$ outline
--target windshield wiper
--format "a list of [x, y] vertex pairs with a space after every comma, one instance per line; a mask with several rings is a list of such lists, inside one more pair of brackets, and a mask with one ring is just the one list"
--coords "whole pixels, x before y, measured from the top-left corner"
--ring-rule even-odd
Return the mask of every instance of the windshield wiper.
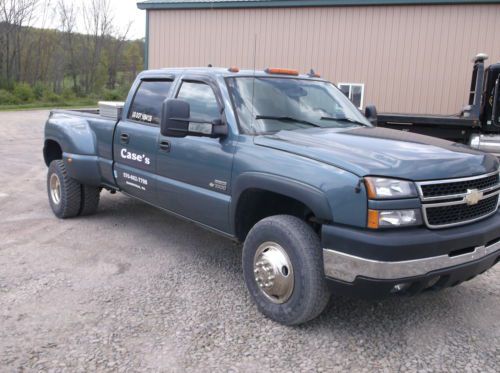
[[271, 120], [275, 120], [287, 122], [294, 122], [316, 127], [321, 127], [321, 126], [312, 122], [302, 119], [300, 119], [288, 116], [274, 116], [262, 115], [258, 115], [254, 118], [257, 119], [262, 119], [267, 120], [265, 119]]
[[351, 118], [345, 117], [330, 117], [324, 116], [319, 119], [324, 120], [341, 122], [346, 122], [355, 124], [363, 126], [366, 126], [366, 123], [361, 122]]

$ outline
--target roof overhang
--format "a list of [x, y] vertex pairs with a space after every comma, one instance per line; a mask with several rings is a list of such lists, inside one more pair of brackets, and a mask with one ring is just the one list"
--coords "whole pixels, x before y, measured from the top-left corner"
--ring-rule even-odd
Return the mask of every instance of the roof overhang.
[[368, 6], [391, 5], [448, 5], [471, 4], [500, 4], [500, 0], [423, 0], [306, 0], [210, 0], [187, 1], [173, 0], [148, 0], [137, 3], [138, 8], [147, 10], [154, 9], [220, 9], [243, 8], [271, 8], [294, 7], [317, 7], [340, 6]]

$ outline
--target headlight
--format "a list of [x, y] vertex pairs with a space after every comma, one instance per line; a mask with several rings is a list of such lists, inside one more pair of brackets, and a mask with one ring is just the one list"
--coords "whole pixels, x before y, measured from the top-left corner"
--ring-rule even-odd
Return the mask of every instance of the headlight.
[[413, 182], [401, 180], [376, 177], [367, 177], [364, 178], [369, 199], [391, 199], [404, 198], [417, 197], [416, 189]]
[[422, 223], [422, 219], [420, 210], [416, 209], [402, 210], [373, 210], [369, 209], [368, 212], [368, 220], [367, 224], [368, 228], [376, 229], [381, 228], [399, 227], [421, 225]]

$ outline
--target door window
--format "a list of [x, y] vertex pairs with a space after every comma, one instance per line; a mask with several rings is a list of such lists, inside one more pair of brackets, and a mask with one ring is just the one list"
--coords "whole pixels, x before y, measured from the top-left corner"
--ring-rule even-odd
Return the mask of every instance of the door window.
[[128, 119], [148, 124], [159, 125], [161, 113], [162, 104], [167, 97], [173, 81], [159, 80], [156, 81], [143, 81], [140, 83], [128, 114]]
[[205, 120], [209, 122], [220, 117], [220, 112], [215, 94], [211, 87], [205, 83], [191, 82], [183, 82], [177, 97], [186, 101], [190, 104], [190, 117], [199, 120]]

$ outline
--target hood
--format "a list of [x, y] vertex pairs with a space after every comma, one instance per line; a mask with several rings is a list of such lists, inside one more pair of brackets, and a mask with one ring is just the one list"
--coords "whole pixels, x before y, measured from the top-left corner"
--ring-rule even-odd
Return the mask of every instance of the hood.
[[255, 144], [288, 152], [329, 164], [349, 171], [359, 176], [373, 175], [407, 179], [415, 181], [473, 176], [495, 171], [498, 167], [498, 161], [495, 156], [483, 153], [472, 149], [467, 146], [432, 137], [407, 132], [375, 127], [363, 127], [351, 129], [333, 129], [318, 128], [290, 131], [281, 131], [275, 134], [256, 136], [254, 140]]

